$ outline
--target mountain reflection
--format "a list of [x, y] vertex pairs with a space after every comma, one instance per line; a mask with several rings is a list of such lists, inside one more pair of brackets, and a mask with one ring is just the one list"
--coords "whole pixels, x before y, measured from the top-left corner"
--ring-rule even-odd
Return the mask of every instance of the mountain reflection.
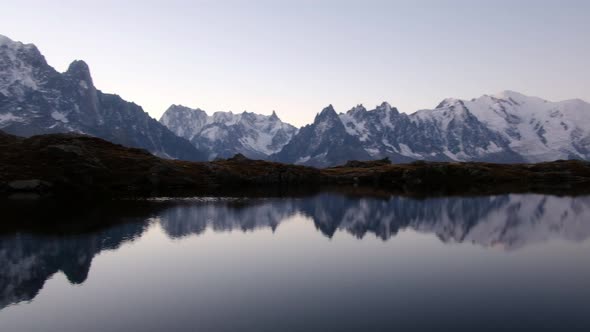
[[[49, 235], [37, 232], [14, 231], [0, 236], [0, 309], [12, 304], [33, 299], [49, 277], [60, 270], [72, 284], [82, 283], [86, 280], [93, 257], [102, 251], [117, 249], [121, 244], [142, 236], [152, 222], [157, 222], [171, 239], [200, 234], [209, 229], [218, 232], [237, 230], [245, 232], [265, 228], [275, 229], [287, 218], [299, 214], [311, 219], [318, 231], [330, 238], [339, 232], [349, 233], [360, 239], [371, 234], [383, 240], [389, 240], [402, 230], [406, 229], [437, 236], [443, 243], [471, 243], [485, 247], [497, 247], [513, 250], [552, 239], [559, 239], [577, 242], [590, 238], [590, 197], [561, 197], [538, 195], [511, 195], [465, 198], [459, 197], [432, 198], [420, 200], [404, 197], [377, 198], [355, 197], [328, 193], [304, 198], [285, 198], [226, 201], [154, 202], [148, 208], [125, 211], [124, 217], [106, 228], [63, 235]], [[77, 227], [87, 222], [82, 215], [77, 222]]]
[[142, 234], [146, 227], [146, 223], [129, 223], [108, 229], [86, 234], [61, 236], [57, 235], [45, 235], [17, 234], [0, 237], [0, 264], [2, 268], [0, 272], [0, 308], [15, 303], [32, 300], [44, 285], [45, 281], [58, 271], [62, 271], [72, 284], [81, 284], [87, 279], [93, 257], [104, 250], [111, 250], [116, 249], [124, 242], [133, 240]]
[[421, 200], [404, 197], [392, 197], [387, 199], [351, 197], [332, 194], [321, 194], [310, 198], [255, 200], [249, 203], [233, 205], [226, 202], [216, 202], [180, 205], [165, 209], [159, 213], [159, 221], [166, 233], [174, 239], [194, 234], [198, 235], [208, 229], [219, 231], [241, 230], [248, 231], [263, 228], [275, 229], [285, 219], [296, 214], [300, 214], [313, 220], [315, 227], [326, 236], [331, 238], [338, 231], [347, 232], [360, 239], [370, 233], [384, 240], [394, 237], [400, 230], [409, 229], [419, 232], [433, 234], [446, 243], [455, 242], [459, 243], [468, 242], [487, 247], [500, 246], [508, 250], [518, 249], [527, 245], [555, 238], [581, 242], [590, 236], [590, 202], [590, 197], [562, 197], [539, 195], [518, 195], [486, 196], [469, 198], [459, 197], [432, 198]]

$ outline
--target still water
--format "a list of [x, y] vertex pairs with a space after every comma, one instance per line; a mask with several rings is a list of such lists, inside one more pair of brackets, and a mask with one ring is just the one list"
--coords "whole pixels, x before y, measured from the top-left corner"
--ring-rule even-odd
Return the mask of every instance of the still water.
[[416, 199], [400, 197], [356, 197], [327, 193], [301, 198], [156, 200], [149, 207], [106, 214], [111, 226], [73, 232], [6, 231], [0, 237], [0, 331], [392, 331], [425, 330], [448, 331], [513, 330], [590, 331], [590, 197], [564, 197], [537, 195], [518, 195]]

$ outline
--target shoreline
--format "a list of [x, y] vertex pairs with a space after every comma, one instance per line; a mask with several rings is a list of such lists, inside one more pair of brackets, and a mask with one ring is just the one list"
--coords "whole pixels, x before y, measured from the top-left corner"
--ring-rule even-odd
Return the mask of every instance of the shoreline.
[[184, 197], [192, 196], [289, 195], [329, 190], [356, 191], [376, 191], [392, 194], [414, 196], [479, 195], [517, 193], [539, 193], [561, 195], [577, 195], [590, 194], [590, 162], [573, 160], [548, 162], [533, 164], [499, 164], [475, 162], [429, 162], [419, 161], [407, 164], [390, 164], [387, 160], [367, 161], [352, 161], [342, 166], [320, 169], [311, 167], [248, 159], [240, 155], [228, 159], [208, 162], [192, 162], [159, 158], [141, 149], [129, 148], [97, 138], [78, 134], [51, 134], [24, 138], [0, 133], [0, 198], [81, 197]]

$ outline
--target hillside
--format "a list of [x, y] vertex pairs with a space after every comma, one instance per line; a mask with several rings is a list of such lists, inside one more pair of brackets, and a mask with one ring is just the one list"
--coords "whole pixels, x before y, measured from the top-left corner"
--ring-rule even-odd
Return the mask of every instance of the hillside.
[[418, 162], [407, 164], [390, 164], [386, 162], [351, 162], [344, 166], [323, 169], [256, 160], [251, 160], [239, 155], [229, 159], [210, 162], [191, 162], [159, 158], [144, 150], [124, 147], [98, 138], [75, 134], [52, 134], [23, 138], [1, 133], [0, 138], [0, 191], [3, 196], [24, 197], [51, 195], [166, 196], [201, 195], [221, 195], [274, 188], [286, 189], [363, 186], [379, 188], [394, 193], [426, 195], [447, 194], [476, 194], [513, 192], [590, 193], [590, 163], [579, 161], [562, 161], [534, 164], [515, 164]]

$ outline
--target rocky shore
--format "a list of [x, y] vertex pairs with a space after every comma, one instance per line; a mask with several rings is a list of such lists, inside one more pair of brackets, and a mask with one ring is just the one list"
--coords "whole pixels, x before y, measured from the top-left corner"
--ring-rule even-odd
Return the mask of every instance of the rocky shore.
[[363, 162], [352, 161], [342, 166], [323, 169], [248, 159], [240, 155], [227, 159], [210, 162], [192, 162], [159, 158], [144, 150], [124, 147], [98, 138], [75, 134], [53, 134], [22, 138], [0, 132], [0, 196], [16, 198], [32, 198], [46, 196], [104, 196], [109, 197], [219, 195], [246, 193], [269, 193], [354, 187], [359, 188], [371, 188], [392, 193], [412, 195], [485, 194], [517, 192], [536, 192], [569, 195], [590, 193], [590, 163], [583, 161], [559, 161], [535, 164], [516, 164], [417, 162], [406, 164], [392, 164], [387, 160]]

